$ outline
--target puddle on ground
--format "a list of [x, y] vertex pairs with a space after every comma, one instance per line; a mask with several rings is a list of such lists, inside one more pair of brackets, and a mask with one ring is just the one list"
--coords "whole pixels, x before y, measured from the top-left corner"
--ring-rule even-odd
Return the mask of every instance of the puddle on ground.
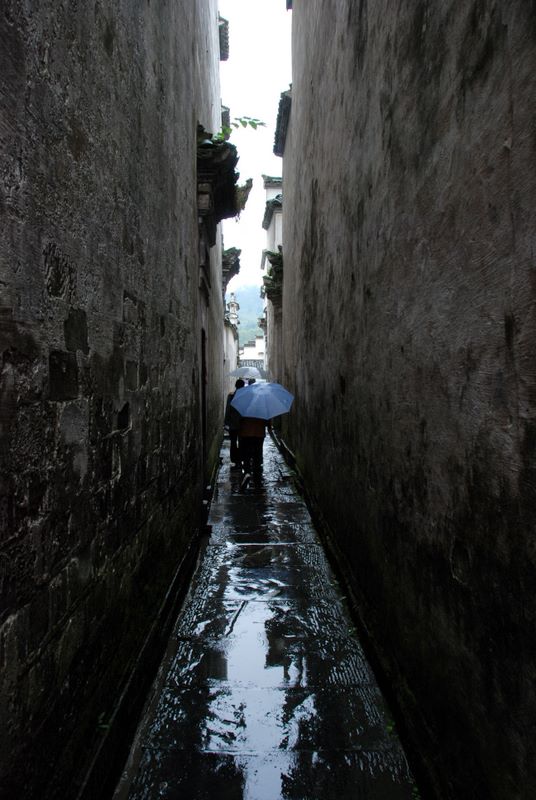
[[149, 798], [247, 800], [412, 800], [413, 785], [406, 759], [389, 720], [389, 714], [356, 635], [339, 588], [323, 552], [306, 508], [274, 444], [267, 440], [263, 485], [241, 492], [236, 488], [240, 475], [223, 463], [211, 512], [212, 535], [180, 616], [114, 800], [145, 800]]

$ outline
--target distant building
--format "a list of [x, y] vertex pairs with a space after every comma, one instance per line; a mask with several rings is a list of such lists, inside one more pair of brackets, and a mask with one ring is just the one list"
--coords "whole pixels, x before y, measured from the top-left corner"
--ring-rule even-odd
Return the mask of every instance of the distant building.
[[265, 367], [265, 344], [264, 337], [261, 333], [253, 340], [247, 342], [239, 352], [239, 360], [240, 366], [248, 366], [255, 367], [261, 371], [264, 375]]
[[224, 319], [224, 388], [226, 388], [227, 392], [233, 389], [236, 378], [230, 375], [238, 366], [239, 339], [238, 330], [239, 321], [238, 312], [240, 307], [235, 297], [234, 293], [231, 293], [229, 302], [227, 304]]
[[[272, 251], [277, 249], [278, 245], [282, 245], [282, 178], [276, 177], [263, 176], [266, 199], [265, 213], [263, 218], [262, 227], [266, 230], [267, 234], [266, 250]], [[264, 267], [264, 251], [261, 267]]]
[[239, 325], [238, 312], [240, 307], [238, 302], [236, 300], [235, 294], [231, 293], [229, 301], [227, 305], [227, 311], [226, 316], [231, 323], [236, 326]]
[[266, 249], [262, 252], [261, 269], [266, 270], [266, 274], [263, 278], [262, 294], [265, 299], [264, 318], [259, 323], [264, 332], [265, 344], [265, 368], [268, 376], [272, 379], [279, 379], [281, 370], [282, 326], [282, 292], [283, 270], [282, 239], [282, 219], [283, 207], [282, 178], [263, 176], [266, 193], [266, 204], [262, 226], [266, 231]]

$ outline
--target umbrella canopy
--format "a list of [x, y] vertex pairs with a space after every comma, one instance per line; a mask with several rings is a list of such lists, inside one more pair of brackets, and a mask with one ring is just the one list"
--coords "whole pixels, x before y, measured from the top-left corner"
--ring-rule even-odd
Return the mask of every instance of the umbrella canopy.
[[261, 372], [257, 368], [253, 367], [244, 366], [236, 369], [228, 374], [233, 377], [250, 378], [248, 377], [261, 378]]
[[256, 383], [245, 387], [235, 394], [231, 404], [242, 416], [258, 418], [267, 420], [288, 412], [291, 407], [294, 397], [291, 393], [278, 383]]

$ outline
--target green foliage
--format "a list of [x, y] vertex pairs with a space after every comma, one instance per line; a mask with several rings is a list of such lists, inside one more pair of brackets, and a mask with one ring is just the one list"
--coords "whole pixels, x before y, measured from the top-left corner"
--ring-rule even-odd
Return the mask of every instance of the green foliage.
[[262, 330], [256, 326], [247, 325], [247, 326], [240, 325], [238, 329], [240, 347], [242, 347], [247, 343], [256, 339], [256, 336], [262, 335]]
[[240, 117], [236, 117], [230, 122], [230, 126], [222, 126], [222, 128], [213, 138], [214, 141], [222, 141], [228, 138], [232, 134], [233, 129], [246, 128], [251, 127], [254, 131], [259, 127], [265, 127], [266, 123], [258, 119], [247, 116]]
[[250, 193], [252, 186], [253, 182], [251, 178], [248, 178], [245, 184], [236, 188], [236, 206], [239, 212], [245, 209], [246, 203]]

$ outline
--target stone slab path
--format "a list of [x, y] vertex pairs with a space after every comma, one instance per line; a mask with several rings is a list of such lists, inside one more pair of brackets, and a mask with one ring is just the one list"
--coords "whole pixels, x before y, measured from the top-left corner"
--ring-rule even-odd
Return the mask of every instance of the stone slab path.
[[341, 590], [330, 568], [304, 502], [295, 488], [292, 473], [269, 437], [265, 443], [263, 486], [239, 492], [240, 472], [230, 468], [226, 443], [222, 450], [223, 457], [209, 519], [213, 531], [177, 623], [114, 800], [284, 800], [411, 800], [417, 795], [401, 745], [392, 731], [389, 714], [355, 633]]

